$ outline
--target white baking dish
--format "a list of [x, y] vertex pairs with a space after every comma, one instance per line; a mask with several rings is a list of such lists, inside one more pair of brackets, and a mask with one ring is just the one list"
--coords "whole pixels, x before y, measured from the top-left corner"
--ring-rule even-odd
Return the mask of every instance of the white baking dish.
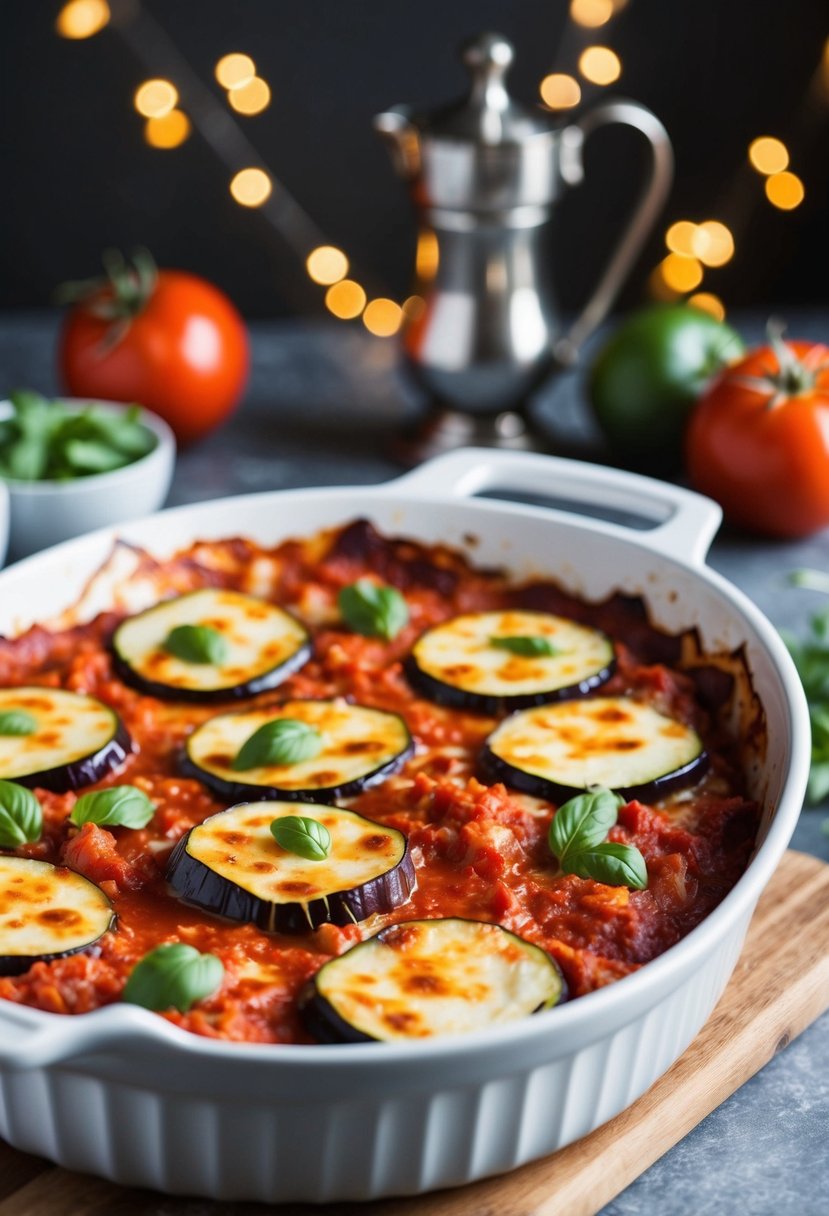
[[[641, 971], [572, 1003], [509, 1027], [424, 1044], [305, 1047], [232, 1044], [193, 1036], [136, 1007], [115, 1005], [85, 1016], [63, 1017], [0, 1002], [0, 1134], [21, 1149], [128, 1184], [229, 1199], [322, 1201], [372, 1198], [461, 1184], [541, 1157], [590, 1131], [628, 1105], [671, 1065], [704, 1023], [731, 975], [757, 898], [786, 847], [802, 804], [809, 763], [809, 718], [797, 674], [774, 628], [742, 594], [704, 566], [704, 557], [720, 518], [715, 504], [677, 488], [624, 473], [540, 456], [462, 450], [433, 462], [387, 486], [270, 493], [180, 508], [120, 529], [122, 537], [164, 555], [196, 539], [245, 534], [267, 544], [367, 515], [384, 531], [464, 547], [477, 537], [471, 556], [482, 565], [506, 566], [518, 577], [540, 572], [590, 600], [618, 590], [646, 596], [654, 622], [671, 632], [697, 625], [707, 650], [743, 647], [768, 723], [768, 752], [750, 779], [765, 808], [758, 850], [747, 872], [719, 907], [691, 934]], [[66, 608], [110, 551], [114, 532], [107, 530], [60, 546], [0, 574], [0, 634]], [[648, 532], [550, 510], [470, 497], [494, 489], [548, 495], [640, 513], [656, 523]]]

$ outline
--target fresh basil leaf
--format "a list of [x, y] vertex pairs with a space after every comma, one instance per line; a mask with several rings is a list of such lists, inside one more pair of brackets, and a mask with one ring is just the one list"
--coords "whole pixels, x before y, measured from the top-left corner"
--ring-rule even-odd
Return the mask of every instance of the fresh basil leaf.
[[0, 711], [0, 736], [26, 736], [36, 732], [38, 725], [36, 718], [27, 711], [18, 709]]
[[548, 639], [536, 636], [494, 636], [489, 639], [490, 645], [496, 648], [503, 649], [520, 656], [532, 657], [541, 656], [549, 657], [558, 655], [563, 652], [554, 646]]
[[803, 588], [829, 593], [829, 573], [820, 570], [810, 569], [798, 569], [789, 573], [788, 580], [791, 585]]
[[405, 598], [392, 586], [378, 585], [368, 580], [362, 579], [342, 589], [338, 597], [339, 610], [346, 624], [355, 632], [365, 636], [393, 640], [409, 621], [409, 610]]
[[608, 885], [625, 886], [636, 889], [646, 889], [648, 885], [647, 869], [643, 856], [637, 848], [626, 844], [605, 842], [569, 855], [562, 867], [565, 873], [572, 873], [582, 878], [589, 878]]
[[21, 436], [4, 452], [4, 468], [7, 476], [13, 479], [23, 481], [35, 481], [44, 477], [47, 465], [48, 451], [42, 440], [36, 437]]
[[158, 946], [146, 954], [133, 968], [122, 994], [122, 1001], [160, 1012], [172, 1008], [184, 1014], [197, 1002], [214, 993], [222, 983], [225, 968], [214, 954], [200, 952], [192, 946], [182, 943], [171, 943]]
[[123, 467], [127, 462], [124, 455], [101, 441], [74, 438], [66, 442], [63, 449], [64, 458], [75, 471], [82, 474], [108, 472]]
[[625, 801], [605, 787], [598, 787], [587, 793], [573, 797], [557, 809], [550, 826], [548, 838], [549, 847], [564, 870], [567, 858], [585, 849], [590, 849], [604, 841], [617, 820], [619, 808]]
[[225, 661], [229, 653], [229, 647], [226, 638], [212, 626], [184, 624], [173, 628], [163, 643], [163, 649], [183, 661], [198, 664], [220, 664]]
[[23, 844], [38, 841], [42, 832], [42, 809], [35, 795], [28, 789], [10, 781], [0, 780], [0, 847], [15, 848]]
[[303, 721], [289, 718], [281, 718], [264, 723], [243, 744], [232, 763], [232, 767], [238, 771], [259, 767], [275, 765], [290, 765], [314, 758], [321, 750], [323, 739], [319, 731]]
[[817, 804], [823, 802], [829, 795], [829, 761], [825, 760], [816, 762], [813, 760], [807, 784], [806, 799], [810, 804]]
[[70, 814], [70, 821], [78, 826], [88, 822], [102, 826], [120, 826], [135, 829], [145, 828], [155, 814], [155, 806], [143, 791], [133, 785], [122, 785], [83, 794], [76, 802]]
[[301, 816], [288, 816], [274, 820], [270, 826], [271, 833], [278, 844], [286, 851], [312, 861], [323, 861], [330, 853], [331, 839], [329, 831], [323, 824], [313, 818]]

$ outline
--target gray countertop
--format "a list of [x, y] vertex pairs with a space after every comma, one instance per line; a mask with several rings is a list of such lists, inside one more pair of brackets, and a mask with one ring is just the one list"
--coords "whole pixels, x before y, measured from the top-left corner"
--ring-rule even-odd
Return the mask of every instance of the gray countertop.
[[[370, 338], [358, 328], [334, 323], [262, 322], [254, 324], [252, 382], [242, 408], [223, 429], [180, 454], [170, 502], [181, 503], [258, 490], [333, 484], [370, 484], [387, 480], [402, 471], [389, 454], [391, 442], [404, 422], [416, 416], [420, 404], [397, 372], [395, 342]], [[825, 1015], [603, 1210], [603, 1216], [644, 1216], [656, 1211], [675, 1215], [714, 1216], [739, 1210], [742, 1216], [817, 1216], [829, 1210], [829, 1016]], [[805, 566], [829, 571], [829, 531], [796, 543], [771, 542], [723, 531], [713, 544], [709, 564], [750, 596], [777, 626], [802, 631], [812, 612], [827, 605], [826, 596], [787, 587], [787, 572]], [[19, 384], [55, 392], [52, 358], [56, 320], [52, 313], [0, 317], [0, 395]], [[567, 373], [539, 393], [536, 415], [556, 447], [590, 458], [601, 457], [601, 447], [583, 403], [579, 373]], [[829, 837], [820, 829], [829, 807], [803, 812], [792, 845], [829, 861]], [[826, 340], [829, 335], [829, 310], [792, 315], [790, 335]], [[749, 341], [760, 341], [764, 321], [755, 313], [734, 319]]]

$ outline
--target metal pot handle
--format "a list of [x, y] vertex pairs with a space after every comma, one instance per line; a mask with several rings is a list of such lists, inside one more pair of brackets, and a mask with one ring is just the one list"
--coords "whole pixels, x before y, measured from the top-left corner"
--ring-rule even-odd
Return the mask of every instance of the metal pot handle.
[[584, 142], [597, 127], [620, 123], [638, 129], [649, 142], [652, 155], [648, 175], [633, 212], [590, 298], [567, 332], [553, 342], [553, 353], [560, 364], [568, 365], [574, 362], [583, 343], [606, 316], [643, 245], [667, 197], [673, 178], [673, 155], [669, 136], [664, 126], [650, 110], [633, 101], [619, 99], [597, 106], [561, 132], [561, 172], [567, 183], [574, 185], [583, 181], [581, 153]]
[[512, 492], [554, 501], [551, 510], [563, 521], [577, 511], [579, 504], [632, 514], [654, 524], [648, 531], [602, 521], [595, 526], [629, 540], [638, 537], [647, 548], [688, 563], [702, 565], [722, 518], [721, 510], [712, 500], [675, 485], [617, 469], [545, 455], [470, 448], [437, 457], [391, 483], [395, 491], [427, 499], [468, 498], [489, 491]]

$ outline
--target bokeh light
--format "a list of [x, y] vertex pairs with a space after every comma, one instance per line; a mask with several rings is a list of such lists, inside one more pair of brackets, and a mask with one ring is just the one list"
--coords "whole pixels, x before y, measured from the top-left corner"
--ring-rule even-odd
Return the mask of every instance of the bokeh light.
[[402, 309], [404, 315], [406, 319], [413, 322], [419, 319], [425, 311], [426, 306], [425, 301], [421, 296], [415, 294], [410, 296], [403, 302]]
[[363, 288], [353, 280], [344, 279], [328, 288], [324, 302], [331, 313], [340, 319], [352, 319], [358, 317], [362, 312], [366, 303], [366, 294]]
[[722, 301], [719, 297], [711, 293], [705, 292], [699, 292], [688, 297], [687, 303], [703, 311], [707, 312], [718, 320], [723, 321], [726, 315], [726, 311]]
[[668, 287], [677, 292], [683, 293], [694, 290], [701, 283], [703, 276], [703, 270], [701, 264], [696, 258], [670, 253], [660, 264], [661, 276]]
[[577, 106], [581, 99], [581, 87], [574, 77], [563, 73], [554, 73], [546, 76], [540, 83], [539, 90], [543, 101], [550, 109], [568, 109]]
[[107, 25], [111, 16], [107, 0], [70, 0], [60, 11], [56, 20], [55, 27], [58, 34], [66, 39], [79, 40], [93, 36]]
[[315, 282], [322, 285], [330, 285], [336, 283], [344, 278], [348, 272], [349, 262], [345, 254], [337, 248], [332, 246], [320, 246], [310, 252], [306, 260], [306, 267], [310, 278]]
[[368, 303], [364, 310], [362, 320], [367, 330], [374, 335], [380, 337], [387, 337], [396, 333], [402, 324], [403, 312], [401, 306], [392, 300], [385, 298], [375, 298]]
[[752, 167], [760, 173], [766, 175], [771, 175], [787, 169], [789, 162], [789, 153], [784, 143], [777, 138], [765, 136], [756, 138], [749, 146], [748, 155]]
[[575, 23], [585, 28], [597, 28], [607, 23], [615, 13], [613, 0], [571, 0], [570, 7], [570, 16]]
[[697, 225], [690, 221], [682, 220], [674, 223], [668, 228], [665, 237], [666, 245], [670, 252], [690, 257], [695, 255], [694, 242], [697, 231]]
[[271, 100], [271, 91], [266, 81], [259, 77], [255, 76], [245, 84], [231, 89], [228, 93], [228, 101], [232, 108], [240, 114], [253, 115], [260, 113], [267, 108]]
[[803, 200], [805, 196], [805, 187], [800, 178], [792, 172], [784, 171], [768, 177], [765, 183], [765, 190], [768, 200], [777, 208], [783, 210], [791, 210], [797, 207]]
[[217, 80], [227, 91], [243, 87], [254, 78], [256, 71], [255, 63], [250, 56], [240, 53], [229, 53], [221, 58], [216, 64], [214, 71]]
[[175, 86], [168, 80], [158, 78], [148, 80], [141, 84], [134, 95], [134, 105], [139, 114], [147, 118], [163, 118], [173, 110], [178, 101], [178, 92]]
[[734, 241], [730, 229], [724, 224], [715, 220], [707, 220], [697, 225], [692, 242], [692, 253], [707, 267], [720, 267], [730, 261], [734, 254]]
[[602, 46], [589, 46], [581, 54], [578, 62], [579, 70], [584, 78], [594, 84], [604, 86], [612, 83], [619, 79], [622, 71], [622, 65], [619, 56], [610, 48]]
[[144, 130], [144, 138], [150, 146], [160, 149], [171, 149], [179, 146], [186, 141], [191, 132], [191, 125], [187, 115], [180, 110], [175, 109], [160, 117], [152, 117], [147, 120]]
[[415, 263], [417, 276], [421, 279], [427, 281], [433, 279], [437, 272], [439, 264], [439, 249], [438, 238], [433, 231], [424, 229], [420, 231], [417, 242]]
[[272, 182], [267, 173], [258, 167], [250, 167], [241, 170], [235, 174], [230, 183], [230, 192], [237, 203], [247, 207], [256, 207], [261, 205], [268, 199], [272, 192]]

